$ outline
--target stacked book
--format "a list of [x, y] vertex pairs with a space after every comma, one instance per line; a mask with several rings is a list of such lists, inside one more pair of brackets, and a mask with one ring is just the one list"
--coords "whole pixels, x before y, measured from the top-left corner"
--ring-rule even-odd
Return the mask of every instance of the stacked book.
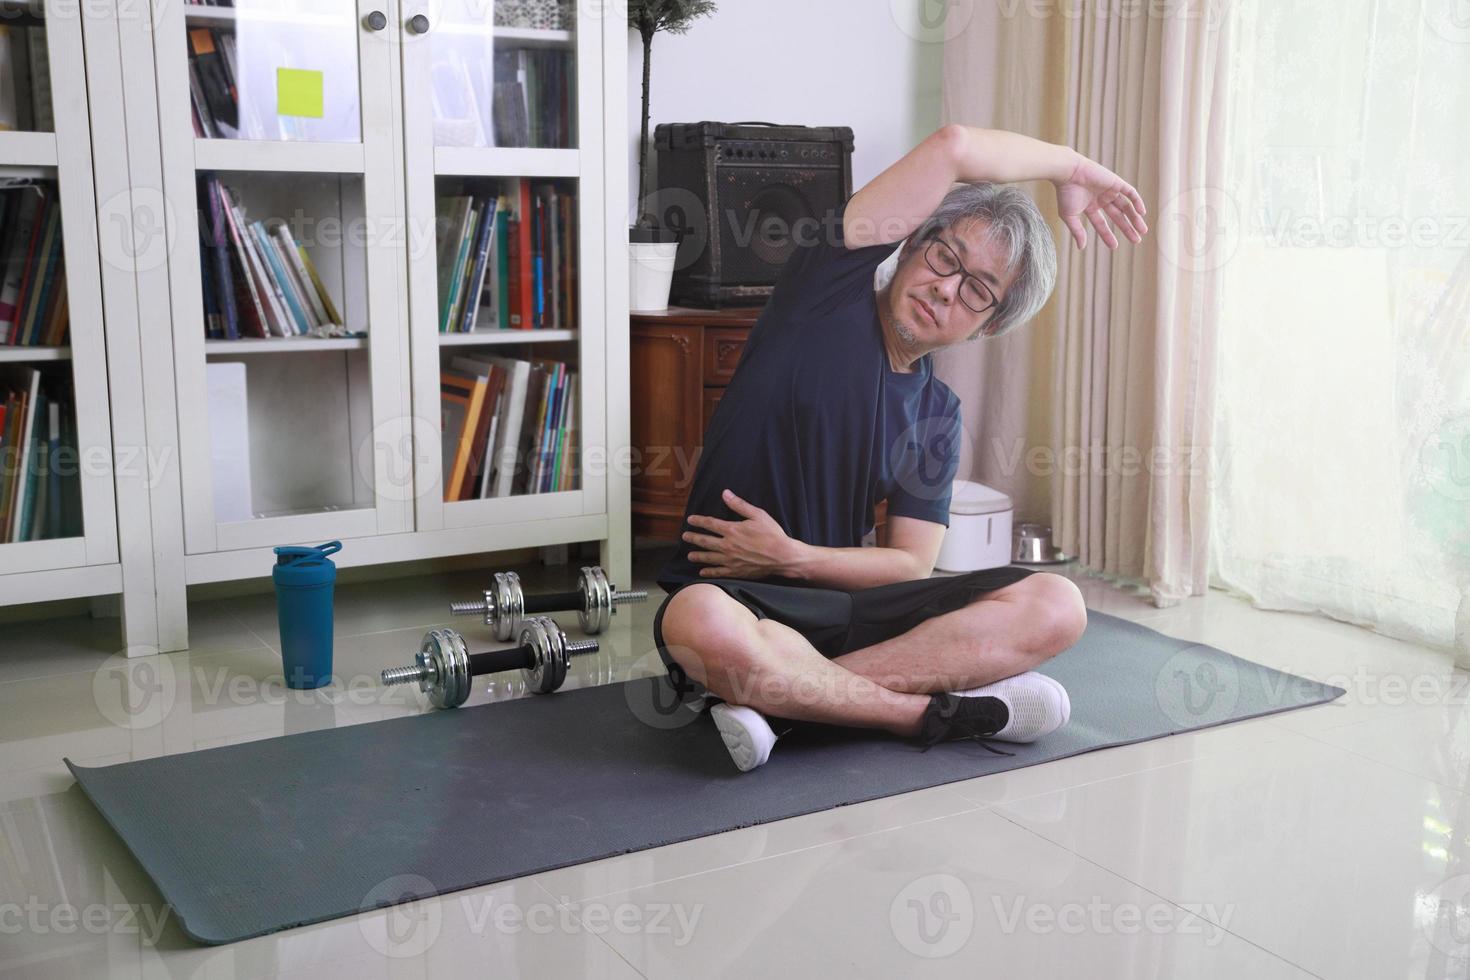
[[577, 457], [577, 374], [565, 363], [545, 358], [522, 359], [477, 354], [452, 357], [441, 375], [441, 398], [444, 500], [456, 501], [576, 489], [579, 485]]
[[22, 542], [81, 535], [82, 531], [79, 467], [72, 394], [68, 386], [48, 381], [43, 388], [40, 370], [29, 368], [13, 377], [0, 405], [0, 543]]
[[495, 329], [551, 329], [575, 326], [577, 321], [576, 268], [576, 198], [552, 183], [535, 184], [519, 180], [507, 192], [438, 197], [436, 212], [436, 237], [440, 333]]
[[259, 138], [264, 134], [259, 120], [253, 120], [246, 133], [241, 132], [237, 79], [238, 65], [234, 33], [226, 30], [193, 27], [188, 30], [188, 68], [194, 133], [201, 137], [237, 138], [244, 136]]
[[306, 250], [294, 239], [285, 223], [279, 219], [249, 220], [236, 195], [213, 175], [204, 175], [199, 182], [202, 285], [206, 335], [210, 339], [285, 337], [311, 333], [318, 327], [341, 327], [343, 321]]
[[0, 192], [0, 309], [0, 344], [34, 346], [61, 346], [67, 342], [69, 321], [63, 262], [61, 215], [55, 186], [49, 183], [9, 187]]

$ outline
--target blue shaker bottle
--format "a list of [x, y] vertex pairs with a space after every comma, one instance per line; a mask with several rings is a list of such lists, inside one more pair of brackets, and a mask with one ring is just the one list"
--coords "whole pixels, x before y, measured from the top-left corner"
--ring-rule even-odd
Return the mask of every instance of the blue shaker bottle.
[[313, 547], [287, 546], [274, 548], [277, 560], [272, 573], [277, 601], [278, 621], [286, 683], [291, 689], [313, 689], [327, 684], [331, 678], [333, 633], [333, 596], [336, 568], [328, 556], [342, 550], [340, 541], [334, 541]]

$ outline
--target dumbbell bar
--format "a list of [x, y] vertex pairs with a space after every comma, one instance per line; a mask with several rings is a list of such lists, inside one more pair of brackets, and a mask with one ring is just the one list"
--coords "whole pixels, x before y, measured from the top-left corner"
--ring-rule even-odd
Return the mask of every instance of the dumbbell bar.
[[484, 591], [482, 601], [451, 602], [451, 614], [483, 616], [485, 625], [494, 628], [496, 639], [509, 641], [526, 615], [576, 609], [582, 631], [592, 636], [606, 629], [619, 604], [646, 601], [647, 590], [616, 591], [600, 566], [581, 566], [578, 590], [529, 596], [523, 593], [518, 575], [514, 571], [494, 573], [494, 588]]
[[416, 682], [436, 708], [454, 708], [464, 703], [471, 690], [471, 678], [486, 674], [521, 669], [528, 671], [528, 684], [533, 693], [552, 693], [562, 686], [568, 674], [571, 656], [599, 651], [597, 640], [568, 641], [564, 632], [549, 618], [533, 615], [521, 625], [518, 647], [468, 655], [464, 639], [456, 630], [445, 628], [431, 630], [425, 634], [414, 665], [384, 669], [381, 681], [386, 685]]

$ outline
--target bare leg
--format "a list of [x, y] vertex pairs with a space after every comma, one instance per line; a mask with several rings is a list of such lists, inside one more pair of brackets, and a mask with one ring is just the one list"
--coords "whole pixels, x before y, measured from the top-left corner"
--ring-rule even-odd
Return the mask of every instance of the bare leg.
[[1062, 576], [1040, 572], [1010, 586], [987, 593], [961, 609], [929, 619], [898, 637], [828, 660], [796, 630], [770, 619], [760, 619], [717, 586], [697, 583], [680, 590], [666, 608], [661, 629], [670, 654], [696, 680], [722, 699], [782, 718], [884, 730], [907, 736], [916, 735], [930, 693], [972, 688], [1024, 672], [1073, 644], [1085, 628], [1086, 610], [1076, 586]]
[[1068, 578], [1051, 573], [1036, 573], [1011, 585], [984, 594], [963, 608], [926, 620], [899, 636], [834, 658], [834, 663], [894, 691], [925, 694], [974, 688], [1029, 670], [1073, 645], [1086, 627], [1086, 609], [1079, 590]]
[[761, 619], [717, 586], [698, 582], [680, 590], [669, 602], [662, 623], [662, 633], [670, 655], [683, 666], [690, 677], [724, 700], [788, 719], [884, 730], [903, 736], [917, 736], [928, 695], [893, 691], [846, 669], [821, 654], [797, 630], [770, 619]]

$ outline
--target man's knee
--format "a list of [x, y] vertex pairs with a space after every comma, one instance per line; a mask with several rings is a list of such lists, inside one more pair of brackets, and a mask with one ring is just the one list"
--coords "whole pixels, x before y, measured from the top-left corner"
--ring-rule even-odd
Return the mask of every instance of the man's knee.
[[682, 588], [669, 599], [663, 614], [660, 629], [668, 654], [698, 678], [704, 677], [710, 664], [718, 660], [727, 670], [738, 666], [742, 655], [751, 652], [744, 620], [754, 619], [753, 614], [718, 586], [708, 583], [694, 583]]
[[1087, 609], [1081, 592], [1074, 582], [1062, 575], [1042, 572], [1031, 575], [1025, 581], [1029, 583], [1028, 600], [1032, 607], [1037, 641], [1037, 652], [1049, 658], [1073, 646], [1085, 632], [1087, 621]]

